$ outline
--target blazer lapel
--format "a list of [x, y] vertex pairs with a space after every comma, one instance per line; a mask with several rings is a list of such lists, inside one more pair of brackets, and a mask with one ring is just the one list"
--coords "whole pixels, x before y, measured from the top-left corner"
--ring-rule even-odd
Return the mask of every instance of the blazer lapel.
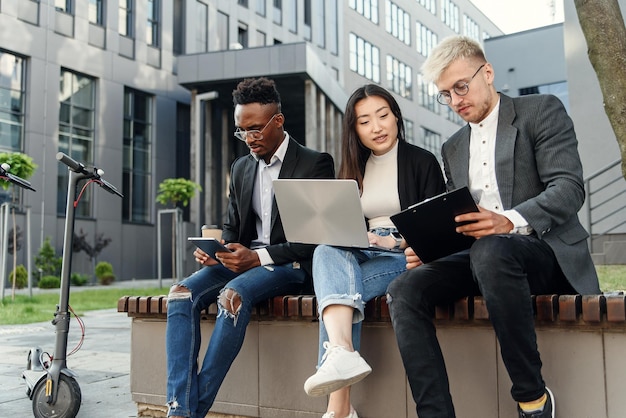
[[256, 179], [256, 171], [258, 167], [258, 162], [250, 154], [246, 159], [246, 163], [244, 168], [244, 172], [241, 178], [243, 179], [242, 189], [242, 195], [240, 200], [241, 210], [240, 212], [242, 216], [241, 224], [246, 226], [249, 221], [249, 214], [252, 213], [251, 207], [252, 203], [253, 190]]
[[459, 132], [451, 144], [449, 163], [448, 169], [451, 175], [451, 179], [454, 179], [453, 188], [460, 188], [464, 186], [469, 186], [469, 148], [471, 128], [467, 123]]
[[495, 152], [496, 178], [500, 195], [504, 209], [510, 209], [512, 205], [514, 178], [514, 173], [515, 155], [514, 151], [517, 134], [517, 128], [511, 125], [516, 116], [511, 98], [501, 94], [500, 106], [496, 139]]

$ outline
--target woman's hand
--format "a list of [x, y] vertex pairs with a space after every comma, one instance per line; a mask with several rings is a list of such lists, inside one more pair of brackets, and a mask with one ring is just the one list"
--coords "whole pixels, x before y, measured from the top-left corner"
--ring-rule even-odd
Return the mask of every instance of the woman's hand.
[[376, 246], [390, 249], [394, 248], [396, 244], [396, 240], [390, 235], [383, 236], [375, 234], [371, 232], [368, 232], [368, 239], [370, 244]]
[[420, 258], [416, 255], [414, 251], [411, 247], [407, 247], [404, 252], [406, 259], [407, 264], [406, 265], [407, 270], [415, 268], [421, 266], [423, 263]]

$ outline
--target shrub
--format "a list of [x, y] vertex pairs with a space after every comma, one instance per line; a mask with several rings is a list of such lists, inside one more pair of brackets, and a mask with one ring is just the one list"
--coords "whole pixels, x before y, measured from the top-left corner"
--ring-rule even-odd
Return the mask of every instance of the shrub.
[[25, 288], [28, 283], [28, 274], [26, 268], [22, 265], [18, 265], [15, 270], [10, 273], [9, 278], [11, 284], [13, 284], [13, 279], [15, 275], [15, 288], [20, 289]]
[[78, 273], [71, 273], [70, 280], [71, 284], [75, 286], [84, 286], [88, 281], [90, 276]]
[[47, 289], [60, 288], [60, 283], [61, 281], [59, 277], [50, 275], [45, 275], [47, 276], [43, 276], [39, 282], [39, 288], [43, 289]]
[[115, 280], [115, 276], [113, 272], [113, 269], [111, 264], [107, 262], [101, 261], [96, 265], [95, 270], [95, 274], [97, 278], [99, 283], [103, 285], [107, 285]]
[[57, 275], [60, 277], [62, 262], [62, 257], [57, 257], [55, 250], [50, 243], [50, 237], [46, 237], [45, 241], [40, 249], [38, 254], [35, 258], [35, 267], [40, 270], [43, 275]]

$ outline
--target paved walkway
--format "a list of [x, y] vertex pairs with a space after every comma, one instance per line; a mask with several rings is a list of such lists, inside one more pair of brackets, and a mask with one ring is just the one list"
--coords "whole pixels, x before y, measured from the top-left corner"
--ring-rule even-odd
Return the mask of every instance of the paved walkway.
[[[78, 374], [77, 380], [82, 394], [82, 402], [77, 418], [118, 418], [137, 417], [137, 408], [130, 396], [130, 331], [131, 319], [113, 309], [86, 312], [82, 317], [85, 324], [85, 337], [83, 345], [79, 351], [67, 359], [67, 364], [70, 369]], [[54, 351], [55, 331], [51, 321], [27, 325], [10, 325], [0, 326], [0, 417], [32, 417], [32, 402], [26, 395], [26, 384], [21, 375], [26, 366], [28, 352], [31, 347], [39, 347], [50, 354]], [[80, 339], [80, 330], [76, 320], [71, 319], [68, 346], [68, 352], [74, 348]], [[157, 280], [118, 282], [113, 286], [132, 288], [158, 286]], [[164, 295], [172, 281], [163, 279]]]

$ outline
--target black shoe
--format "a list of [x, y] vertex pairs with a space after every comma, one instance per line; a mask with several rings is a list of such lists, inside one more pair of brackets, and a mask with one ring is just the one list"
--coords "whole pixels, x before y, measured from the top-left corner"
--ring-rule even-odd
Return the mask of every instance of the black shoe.
[[518, 404], [518, 410], [519, 418], [555, 418], [555, 407], [554, 398], [552, 392], [546, 386], [547, 400], [542, 411], [526, 412], [522, 411]]

